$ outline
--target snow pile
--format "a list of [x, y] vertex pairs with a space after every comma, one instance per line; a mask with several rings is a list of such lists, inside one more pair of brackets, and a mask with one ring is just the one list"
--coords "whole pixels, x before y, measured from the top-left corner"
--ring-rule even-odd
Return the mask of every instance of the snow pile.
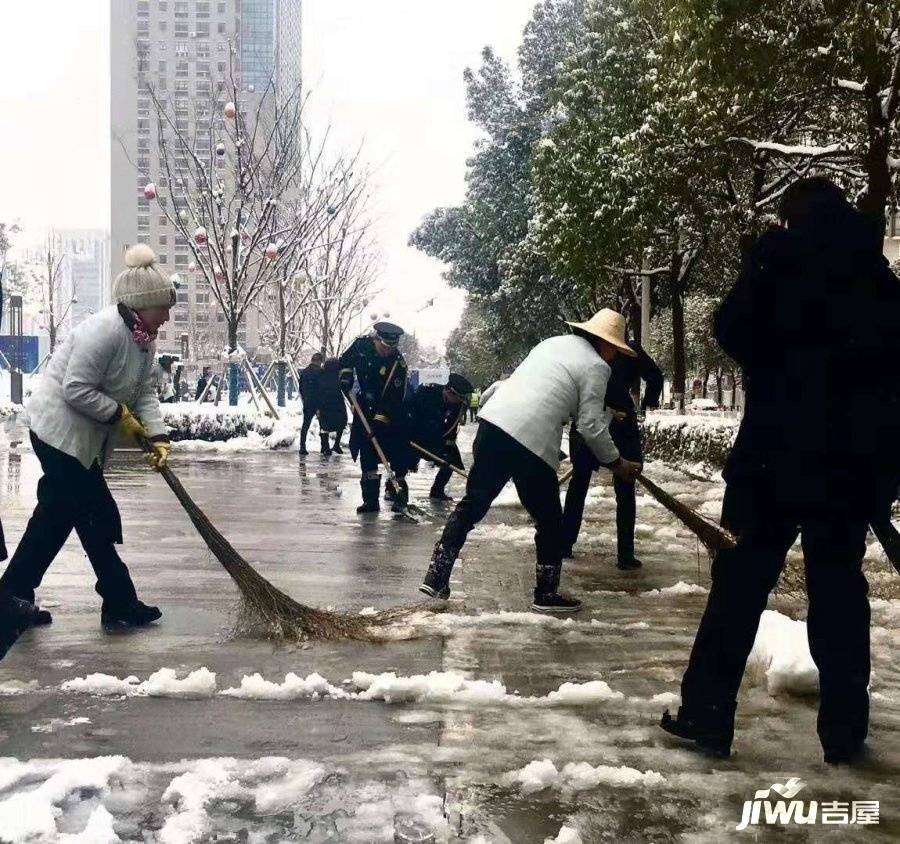
[[12, 771], [6, 771], [0, 784], [7, 787], [27, 781], [44, 778], [40, 785], [30, 790], [17, 792], [0, 803], [0, 832], [5, 840], [16, 842], [37, 839], [58, 840], [56, 819], [61, 813], [61, 806], [73, 795], [86, 791], [106, 793], [112, 780], [127, 772], [131, 765], [130, 761], [120, 755], [87, 759], [56, 761], [49, 766], [29, 763], [14, 763]]
[[477, 526], [473, 532], [474, 537], [480, 539], [489, 539], [493, 542], [501, 544], [511, 543], [524, 545], [534, 543], [535, 531], [533, 525], [517, 526], [501, 523]]
[[748, 660], [748, 673], [752, 681], [767, 688], [770, 695], [775, 696], [782, 693], [797, 695], [808, 695], [818, 693], [818, 671], [812, 659], [808, 643], [806, 622], [793, 620], [776, 611], [767, 610], [763, 613], [754, 645]]
[[682, 581], [680, 581], [671, 586], [650, 590], [640, 593], [640, 597], [658, 597], [671, 596], [694, 595], [707, 595], [709, 590], [696, 584], [692, 584]]
[[91, 723], [91, 719], [83, 716], [75, 717], [68, 720], [59, 718], [53, 718], [46, 722], [31, 726], [31, 731], [37, 733], [52, 733], [61, 728]]
[[658, 772], [651, 770], [645, 772], [626, 766], [615, 766], [599, 765], [595, 767], [586, 762], [568, 763], [560, 770], [548, 759], [532, 761], [523, 768], [504, 775], [501, 780], [504, 784], [517, 786], [524, 794], [532, 794], [548, 788], [556, 788], [565, 792], [577, 792], [595, 788], [601, 785], [617, 788], [650, 787], [661, 785], [666, 779]]
[[61, 844], [118, 844], [121, 840], [116, 833], [113, 826], [113, 817], [103, 805], [98, 805], [91, 814], [85, 828], [81, 833], [73, 834], [61, 834], [55, 840]]
[[700, 466], [703, 470], [702, 474], [710, 474], [723, 467], [739, 426], [739, 419], [710, 416], [692, 416], [654, 414], [640, 424], [645, 455], [649, 458], [682, 466]]
[[304, 678], [292, 672], [286, 675], [282, 683], [277, 683], [266, 680], [258, 673], [243, 677], [239, 687], [225, 689], [220, 694], [224, 696], [242, 699], [278, 700], [293, 700], [304, 699], [317, 700], [324, 697], [345, 699], [351, 696], [346, 691], [331, 684], [316, 672]]
[[0, 683], [0, 696], [15, 696], [25, 694], [29, 692], [35, 691], [40, 687], [36, 680], [26, 682], [15, 680]]
[[216, 675], [203, 666], [179, 680], [176, 672], [169, 668], [162, 668], [155, 672], [145, 682], [140, 682], [139, 678], [133, 675], [122, 679], [109, 675], [97, 673], [66, 681], [60, 687], [61, 691], [102, 697], [115, 696], [138, 696], [184, 698], [208, 698], [216, 693]]
[[159, 833], [159, 844], [187, 844], [201, 839], [210, 832], [210, 819], [205, 807], [214, 799], [219, 800], [240, 796], [233, 778], [234, 760], [201, 760], [194, 765], [193, 769], [173, 779], [162, 795], [162, 802], [171, 803], [173, 808]]
[[900, 628], [900, 599], [894, 599], [890, 600], [882, 599], [871, 599], [870, 603], [871, 607], [872, 620], [874, 624], [881, 627], [895, 629]]
[[[412, 782], [408, 789], [389, 788], [380, 783], [372, 783], [358, 796], [359, 802], [348, 821], [348, 828], [340, 830], [337, 840], [367, 844], [371, 842], [391, 842], [401, 840], [430, 840], [445, 842], [450, 839], [450, 829], [444, 814], [443, 797], [434, 794], [420, 793], [428, 785]], [[407, 834], [402, 838], [394, 836], [397, 832]], [[429, 831], [434, 837], [430, 839], [424, 837]]]
[[623, 693], [613, 690], [605, 681], [595, 680], [580, 684], [569, 682], [564, 683], [556, 690], [549, 693], [546, 697], [548, 705], [588, 705], [600, 702], [614, 700], [620, 700], [624, 698]]
[[462, 703], [476, 705], [486, 705], [504, 703], [517, 696], [508, 694], [505, 686], [498, 681], [474, 680], [466, 679], [462, 673], [451, 671], [445, 672], [433, 671], [426, 675], [399, 676], [392, 672], [375, 675], [364, 672], [353, 672], [352, 684], [361, 691], [356, 697], [361, 700], [382, 700], [388, 703], [419, 701], [438, 703]]
[[325, 779], [327, 772], [322, 766], [305, 760], [290, 762], [284, 759], [286, 763], [278, 779], [259, 785], [255, 792], [255, 810], [262, 814], [272, 814], [287, 811]]
[[545, 839], [544, 844], [583, 844], [583, 840], [580, 834], [576, 828], [570, 826], [564, 825], [554, 839]]

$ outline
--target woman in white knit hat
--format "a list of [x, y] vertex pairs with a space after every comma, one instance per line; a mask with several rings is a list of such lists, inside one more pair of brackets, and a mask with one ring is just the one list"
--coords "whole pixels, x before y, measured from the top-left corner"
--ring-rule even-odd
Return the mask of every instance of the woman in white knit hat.
[[140, 602], [127, 568], [114, 547], [122, 542], [121, 519], [102, 472], [117, 428], [130, 437], [145, 435], [154, 445], [150, 463], [157, 469], [166, 463], [170, 447], [151, 375], [157, 331], [168, 319], [176, 298], [174, 283], [158, 268], [152, 248], [139, 243], [125, 253], [126, 268], [115, 280], [113, 294], [116, 304], [100, 311], [75, 327], [56, 350], [27, 405], [32, 443], [44, 473], [38, 484], [38, 503], [10, 563], [0, 581], [0, 591], [33, 603], [35, 590], [74, 527], [97, 576], [96, 589], [103, 599], [102, 618], [103, 624], [144, 625], [161, 618], [159, 609]]

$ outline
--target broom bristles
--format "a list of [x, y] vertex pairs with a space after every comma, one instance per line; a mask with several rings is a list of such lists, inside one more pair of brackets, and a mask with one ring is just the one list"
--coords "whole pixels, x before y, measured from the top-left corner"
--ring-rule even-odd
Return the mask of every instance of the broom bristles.
[[655, 499], [674, 515], [690, 530], [695, 534], [711, 556], [715, 556], [720, 550], [736, 547], [735, 538], [727, 531], [709, 520], [691, 508], [676, 499], [652, 481], [641, 474], [637, 480], [651, 495]]

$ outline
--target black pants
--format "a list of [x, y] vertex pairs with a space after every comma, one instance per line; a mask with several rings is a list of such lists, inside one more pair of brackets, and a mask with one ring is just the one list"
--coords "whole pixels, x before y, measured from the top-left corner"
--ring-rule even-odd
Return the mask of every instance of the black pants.
[[5, 560], [8, 555], [5, 543], [5, 539], [2, 525], [2, 521], [0, 521], [0, 561]]
[[[568, 552], [576, 544], [582, 523], [585, 502], [593, 472], [600, 468], [599, 462], [574, 428], [570, 436], [570, 450], [573, 467], [573, 474], [568, 485], [563, 515], [564, 531], [564, 549]], [[634, 537], [636, 518], [636, 485], [615, 477], [613, 482], [616, 501], [617, 549], [618, 560], [630, 560], [635, 556]], [[640, 434], [636, 417], [630, 416], [621, 422], [613, 421], [610, 426], [610, 433], [623, 458], [637, 462], [643, 462]]]
[[303, 420], [300, 437], [302, 451], [306, 449], [307, 438], [310, 427], [319, 409], [317, 405], [311, 402], [307, 403], [303, 403]]
[[465, 494], [452, 513], [443, 531], [440, 543], [455, 559], [472, 529], [485, 515], [508, 481], [512, 480], [522, 504], [534, 521], [538, 587], [541, 592], [555, 592], [558, 586], [561, 567], [562, 516], [557, 475], [551, 466], [499, 428], [485, 421], [481, 421], [475, 443], [473, 464], [469, 475]]
[[[360, 484], [363, 501], [368, 504], [378, 504], [381, 484], [380, 462], [377, 453], [361, 426], [357, 435], [358, 440], [360, 468], [362, 472]], [[408, 462], [399, 455], [400, 443], [392, 437], [382, 435], [379, 439], [379, 443], [391, 464], [391, 468], [400, 485], [403, 497], [407, 496], [407, 485], [405, 479], [408, 469]], [[353, 425], [360, 425], [357, 421]]]
[[795, 521], [769, 508], [759, 507], [745, 516], [737, 548], [720, 551], [712, 565], [712, 587], [682, 684], [682, 705], [688, 715], [702, 720], [710, 709], [725, 714], [726, 726], [733, 727], [733, 713], [742, 677], [770, 591], [778, 580], [788, 550], [800, 532], [804, 554], [809, 605], [807, 624], [810, 649], [820, 675], [820, 704], [817, 729], [824, 748], [849, 748], [865, 738], [868, 729], [870, 660], [868, 584], [861, 569], [866, 547], [867, 517], [842, 514]]
[[44, 443], [32, 433], [31, 441], [44, 473], [39, 481], [37, 491], [38, 503], [14, 554], [0, 581], [0, 588], [17, 597], [34, 602], [34, 592], [74, 527], [97, 577], [96, 590], [107, 602], [117, 605], [133, 603], [138, 598], [126, 565], [115, 550], [115, 544], [122, 542], [121, 523], [118, 509], [106, 483], [99, 462], [86, 470], [78, 460]]
[[[449, 466], [441, 464], [432, 484], [432, 493], [444, 494], [448, 483], [452, 476], [453, 472]], [[464, 470], [464, 464], [458, 447], [455, 442], [449, 442], [444, 445], [443, 452], [443, 459], [453, 466]]]

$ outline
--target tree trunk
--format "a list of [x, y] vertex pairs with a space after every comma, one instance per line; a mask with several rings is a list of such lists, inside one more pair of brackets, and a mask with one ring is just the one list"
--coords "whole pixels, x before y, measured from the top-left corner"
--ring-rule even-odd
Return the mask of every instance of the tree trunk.
[[709, 368], [705, 368], [702, 370], [702, 374], [701, 397], [704, 399], [708, 398], [708, 381], [710, 372]]
[[276, 366], [277, 378], [277, 403], [278, 407], [286, 407], [286, 373], [287, 365], [283, 360], [278, 362]]
[[[229, 406], [238, 406], [239, 384], [239, 368], [236, 363], [232, 362], [228, 366], [229, 382]], [[235, 352], [238, 346], [237, 337], [237, 322], [229, 319], [228, 328], [229, 352]]]
[[859, 202], [860, 210], [869, 217], [883, 234], [885, 226], [885, 211], [891, 191], [891, 177], [889, 163], [892, 133], [890, 119], [883, 113], [881, 88], [884, 87], [871, 77], [866, 84], [868, 144], [865, 156], [865, 168], [867, 176], [867, 187]]
[[737, 391], [738, 387], [737, 382], [737, 376], [734, 369], [730, 369], [731, 387], [731, 391], [730, 410], [735, 411], [737, 404]]
[[685, 330], [683, 294], [678, 291], [672, 293], [672, 305], [671, 309], [673, 342], [673, 360], [672, 391], [676, 404], [676, 408], [683, 411], [686, 376]]
[[719, 407], [723, 406], [723, 371], [721, 367], [716, 367], [716, 391], [717, 395], [716, 400]]

